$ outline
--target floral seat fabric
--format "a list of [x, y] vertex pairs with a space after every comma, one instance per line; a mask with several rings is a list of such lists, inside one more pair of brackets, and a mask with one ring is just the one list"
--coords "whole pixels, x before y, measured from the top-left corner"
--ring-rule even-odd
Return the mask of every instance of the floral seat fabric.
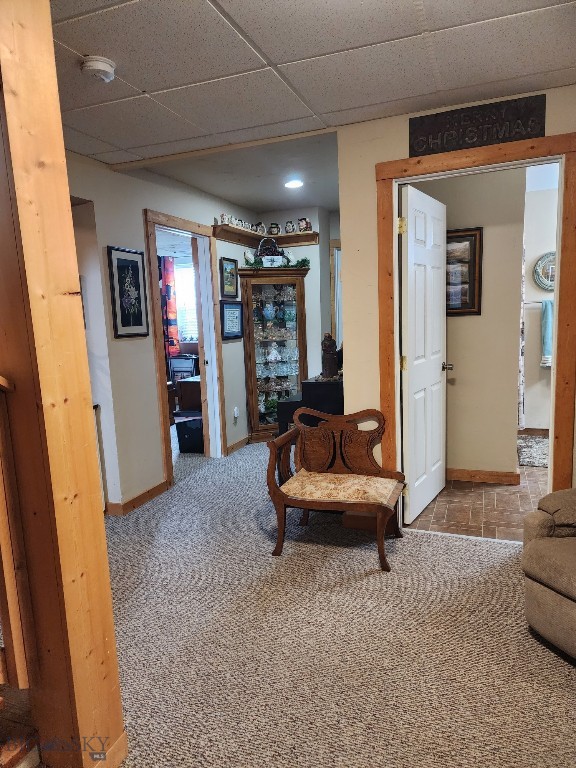
[[302, 469], [280, 487], [283, 493], [293, 498], [309, 501], [331, 501], [372, 503], [386, 505], [398, 484], [397, 480], [372, 476], [352, 474], [339, 474], [311, 472]]

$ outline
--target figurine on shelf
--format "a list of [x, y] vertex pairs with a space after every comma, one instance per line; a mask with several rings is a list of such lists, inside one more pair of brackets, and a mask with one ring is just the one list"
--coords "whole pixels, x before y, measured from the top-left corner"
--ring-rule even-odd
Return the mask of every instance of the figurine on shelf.
[[276, 309], [271, 302], [267, 302], [263, 308], [263, 316], [265, 320], [269, 322], [275, 319], [276, 313]]
[[281, 234], [281, 227], [278, 223], [274, 222], [272, 222], [269, 227], [268, 230], [268, 234], [271, 235], [276, 236]]
[[300, 233], [308, 232], [312, 232], [312, 224], [309, 218], [304, 217], [298, 219], [298, 229]]
[[325, 333], [321, 346], [322, 350], [322, 354], [321, 358], [322, 362], [322, 370], [321, 375], [323, 379], [330, 379], [338, 377], [338, 358], [336, 342], [330, 333]]
[[288, 234], [293, 234], [296, 230], [296, 228], [293, 221], [291, 220], [290, 220], [286, 222], [285, 227], [285, 233]]
[[282, 360], [281, 356], [277, 342], [273, 342], [270, 346], [266, 358], [268, 362], [278, 362]]

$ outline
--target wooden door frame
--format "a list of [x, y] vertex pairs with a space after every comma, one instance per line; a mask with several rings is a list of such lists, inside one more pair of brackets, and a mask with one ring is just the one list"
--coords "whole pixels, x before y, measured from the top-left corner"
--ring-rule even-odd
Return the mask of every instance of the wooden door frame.
[[397, 239], [395, 185], [400, 180], [477, 168], [491, 167], [495, 170], [510, 163], [555, 158], [563, 162], [563, 187], [561, 201], [560, 279], [556, 293], [557, 323], [554, 400], [552, 491], [572, 487], [576, 385], [576, 324], [571, 303], [576, 295], [576, 132], [427, 156], [402, 159], [376, 164], [378, 235], [379, 363], [380, 367], [380, 406], [388, 422], [382, 445], [384, 466], [397, 467], [400, 457], [397, 442], [397, 375], [399, 366], [396, 324], [396, 308], [397, 290], [395, 276], [396, 243]]
[[330, 283], [331, 319], [331, 334], [333, 338], [336, 338], [336, 318], [335, 295], [336, 278], [335, 269], [335, 258], [334, 253], [335, 249], [341, 250], [341, 239], [332, 239], [329, 241], [330, 253]]
[[[150, 303], [154, 344], [158, 400], [161, 425], [164, 474], [169, 485], [173, 485], [173, 468], [168, 397], [166, 378], [165, 352], [160, 291], [157, 278], [157, 260], [156, 227], [159, 226], [182, 231], [194, 236], [208, 237], [210, 257], [210, 274], [215, 328], [216, 358], [218, 385], [218, 405], [220, 416], [220, 430], [222, 454], [226, 455], [227, 450], [223, 382], [222, 348], [219, 305], [219, 295], [216, 242], [212, 232], [212, 227], [175, 216], [144, 208], [143, 212], [146, 237], [146, 249]], [[201, 306], [198, 315], [199, 339], [199, 357], [202, 409], [204, 429], [204, 447], [205, 455], [209, 455], [210, 447], [209, 421], [205, 365], [203, 317]], [[194, 265], [198, 268], [198, 253], [193, 240], [192, 257]], [[197, 294], [201, 301], [199, 283]]]

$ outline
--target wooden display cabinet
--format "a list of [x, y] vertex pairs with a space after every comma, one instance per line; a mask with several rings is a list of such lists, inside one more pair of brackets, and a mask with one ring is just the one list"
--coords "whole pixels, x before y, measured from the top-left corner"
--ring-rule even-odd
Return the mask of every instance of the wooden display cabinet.
[[301, 382], [307, 378], [307, 359], [304, 279], [309, 269], [283, 268], [264, 268], [258, 269], [240, 268], [239, 272], [244, 313], [244, 337], [247, 401], [251, 441], [267, 440], [278, 431], [276, 407], [279, 400], [296, 397], [301, 390]]

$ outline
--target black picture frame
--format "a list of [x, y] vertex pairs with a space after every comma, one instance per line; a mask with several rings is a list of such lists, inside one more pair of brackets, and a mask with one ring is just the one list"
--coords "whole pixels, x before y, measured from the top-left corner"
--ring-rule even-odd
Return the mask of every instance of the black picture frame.
[[446, 290], [446, 310], [447, 316], [481, 315], [482, 283], [483, 227], [470, 228], [447, 231]]
[[221, 334], [223, 340], [237, 340], [243, 338], [243, 306], [241, 302], [236, 301], [220, 300]]
[[238, 261], [234, 259], [225, 257], [220, 257], [220, 290], [222, 299], [233, 299], [238, 298]]
[[108, 246], [107, 251], [110, 285], [114, 338], [140, 338], [149, 336], [145, 256], [143, 251], [135, 250], [113, 246]]

